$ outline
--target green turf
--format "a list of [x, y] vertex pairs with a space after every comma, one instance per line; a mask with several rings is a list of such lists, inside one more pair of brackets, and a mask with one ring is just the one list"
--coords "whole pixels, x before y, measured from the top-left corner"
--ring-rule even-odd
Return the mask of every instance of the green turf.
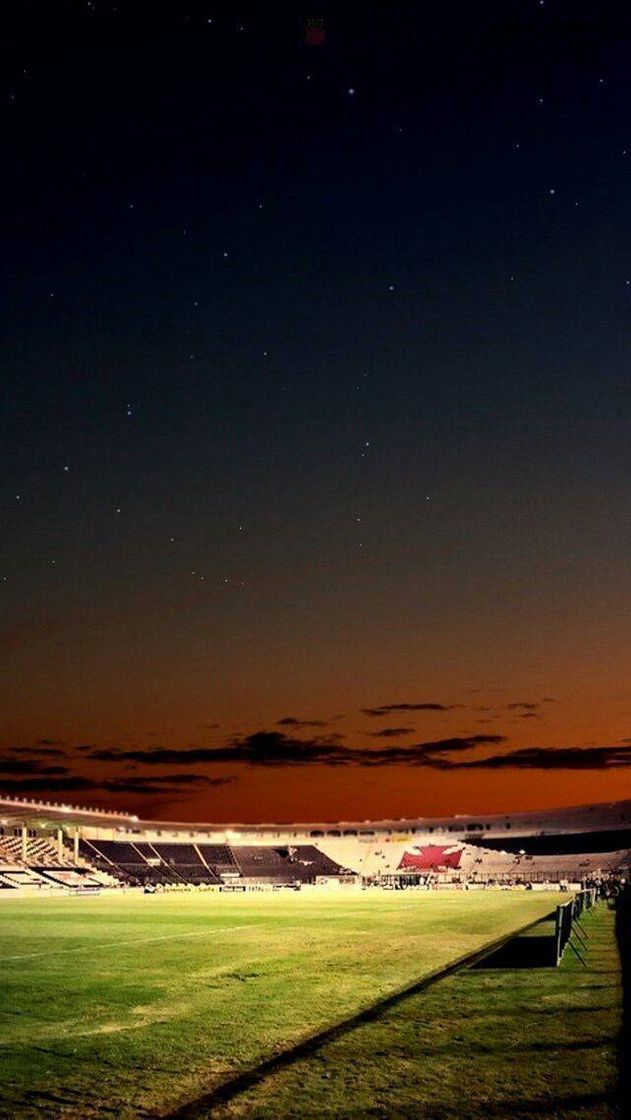
[[[330, 1043], [314, 1055], [266, 1078], [261, 1084], [211, 1112], [214, 1120], [294, 1120], [307, 1116], [312, 1120], [411, 1120], [579, 1120], [603, 1120], [631, 1114], [628, 1100], [616, 1111], [617, 1049], [621, 1015], [620, 975], [613, 914], [602, 905], [584, 920], [589, 937], [584, 966], [568, 948], [560, 968], [492, 970], [489, 966], [463, 971], [408, 999], [377, 1019]], [[199, 1111], [199, 1120], [206, 1120], [208, 1112]]]
[[271, 1054], [548, 911], [557, 899], [534, 893], [361, 893], [340, 897], [304, 894], [231, 896], [210, 894], [3, 900], [0, 904], [0, 956], [2, 973], [0, 1017], [0, 1113], [2, 1120], [115, 1118], [121, 1120], [161, 1114]]

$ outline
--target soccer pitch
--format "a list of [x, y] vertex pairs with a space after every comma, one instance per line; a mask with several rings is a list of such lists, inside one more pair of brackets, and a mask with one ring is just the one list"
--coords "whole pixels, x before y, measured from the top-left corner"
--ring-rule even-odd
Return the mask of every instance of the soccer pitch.
[[2, 962], [0, 1056], [0, 1115], [3, 1120], [91, 1120], [98, 1117], [128, 1120], [165, 1115], [281, 1050], [357, 1012], [418, 979], [551, 912], [559, 897], [527, 892], [360, 892], [345, 895], [307, 893], [227, 895], [211, 893], [143, 896], [135, 894], [54, 899], [3, 899], [0, 905], [0, 958]]

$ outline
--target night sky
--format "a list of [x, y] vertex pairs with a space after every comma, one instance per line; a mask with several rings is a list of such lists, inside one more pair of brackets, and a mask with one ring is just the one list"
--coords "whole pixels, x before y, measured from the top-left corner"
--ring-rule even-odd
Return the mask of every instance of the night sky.
[[0, 630], [2, 641], [0, 791], [189, 820], [348, 819], [530, 808], [631, 796], [631, 10], [627, 4], [513, 0], [476, 4], [252, 5], [182, 2], [23, 0], [4, 9], [0, 46], [2, 349], [0, 380]]

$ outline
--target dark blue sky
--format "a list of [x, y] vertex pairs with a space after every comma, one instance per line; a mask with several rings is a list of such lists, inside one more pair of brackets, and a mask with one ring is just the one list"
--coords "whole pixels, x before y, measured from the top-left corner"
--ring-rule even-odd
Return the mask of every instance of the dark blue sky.
[[[628, 735], [631, 288], [631, 16], [625, 4], [508, 2], [474, 5], [254, 6], [237, 12], [233, 4], [49, 3], [13, 4], [4, 16], [1, 89], [2, 159], [1, 607], [8, 662], [2, 685], [6, 748], [34, 758], [40, 737], [64, 744], [50, 795], [74, 788], [110, 803], [112, 769], [76, 751], [86, 741], [109, 749], [232, 743], [294, 715], [326, 722], [346, 714], [329, 732], [352, 749], [369, 732], [356, 717], [360, 708], [388, 701], [449, 700], [445, 735], [473, 735], [483, 715], [457, 707], [469, 689], [506, 690], [506, 700], [553, 692], [559, 707], [531, 734], [489, 716], [510, 747], [612, 744]], [[312, 803], [390, 814], [423, 797], [436, 811], [466, 798], [489, 809], [505, 798], [507, 777], [427, 774], [414, 786], [399, 759], [370, 787], [319, 765], [315, 783], [288, 767], [276, 800], [245, 758], [226, 775], [218, 764], [200, 775], [231, 777], [214, 802], [203, 782], [180, 783], [176, 799], [180, 813], [252, 812], [311, 812]], [[570, 795], [543, 768], [532, 798], [552, 800]], [[164, 793], [131, 791], [156, 812], [169, 803], [167, 767]], [[304, 42], [308, 17], [324, 20], [325, 45]], [[422, 739], [436, 739], [434, 724], [411, 729]], [[522, 796], [523, 778], [515, 772], [512, 797]]]

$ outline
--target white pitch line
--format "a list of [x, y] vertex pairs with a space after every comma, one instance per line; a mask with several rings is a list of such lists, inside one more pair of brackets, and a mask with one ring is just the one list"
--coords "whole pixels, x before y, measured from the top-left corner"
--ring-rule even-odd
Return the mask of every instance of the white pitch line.
[[205, 936], [209, 937], [219, 933], [245, 929], [258, 930], [272, 923], [260, 924], [252, 924], [223, 927], [215, 927], [205, 930], [150, 937], [122, 940], [105, 943], [97, 943], [50, 951], [46, 951], [17, 955], [3, 956], [2, 960], [6, 961], [13, 960], [21, 960], [45, 957], [52, 957], [63, 954], [82, 952], [90, 952], [112, 947], [117, 948], [123, 945], [133, 945], [182, 939], [192, 937]]

